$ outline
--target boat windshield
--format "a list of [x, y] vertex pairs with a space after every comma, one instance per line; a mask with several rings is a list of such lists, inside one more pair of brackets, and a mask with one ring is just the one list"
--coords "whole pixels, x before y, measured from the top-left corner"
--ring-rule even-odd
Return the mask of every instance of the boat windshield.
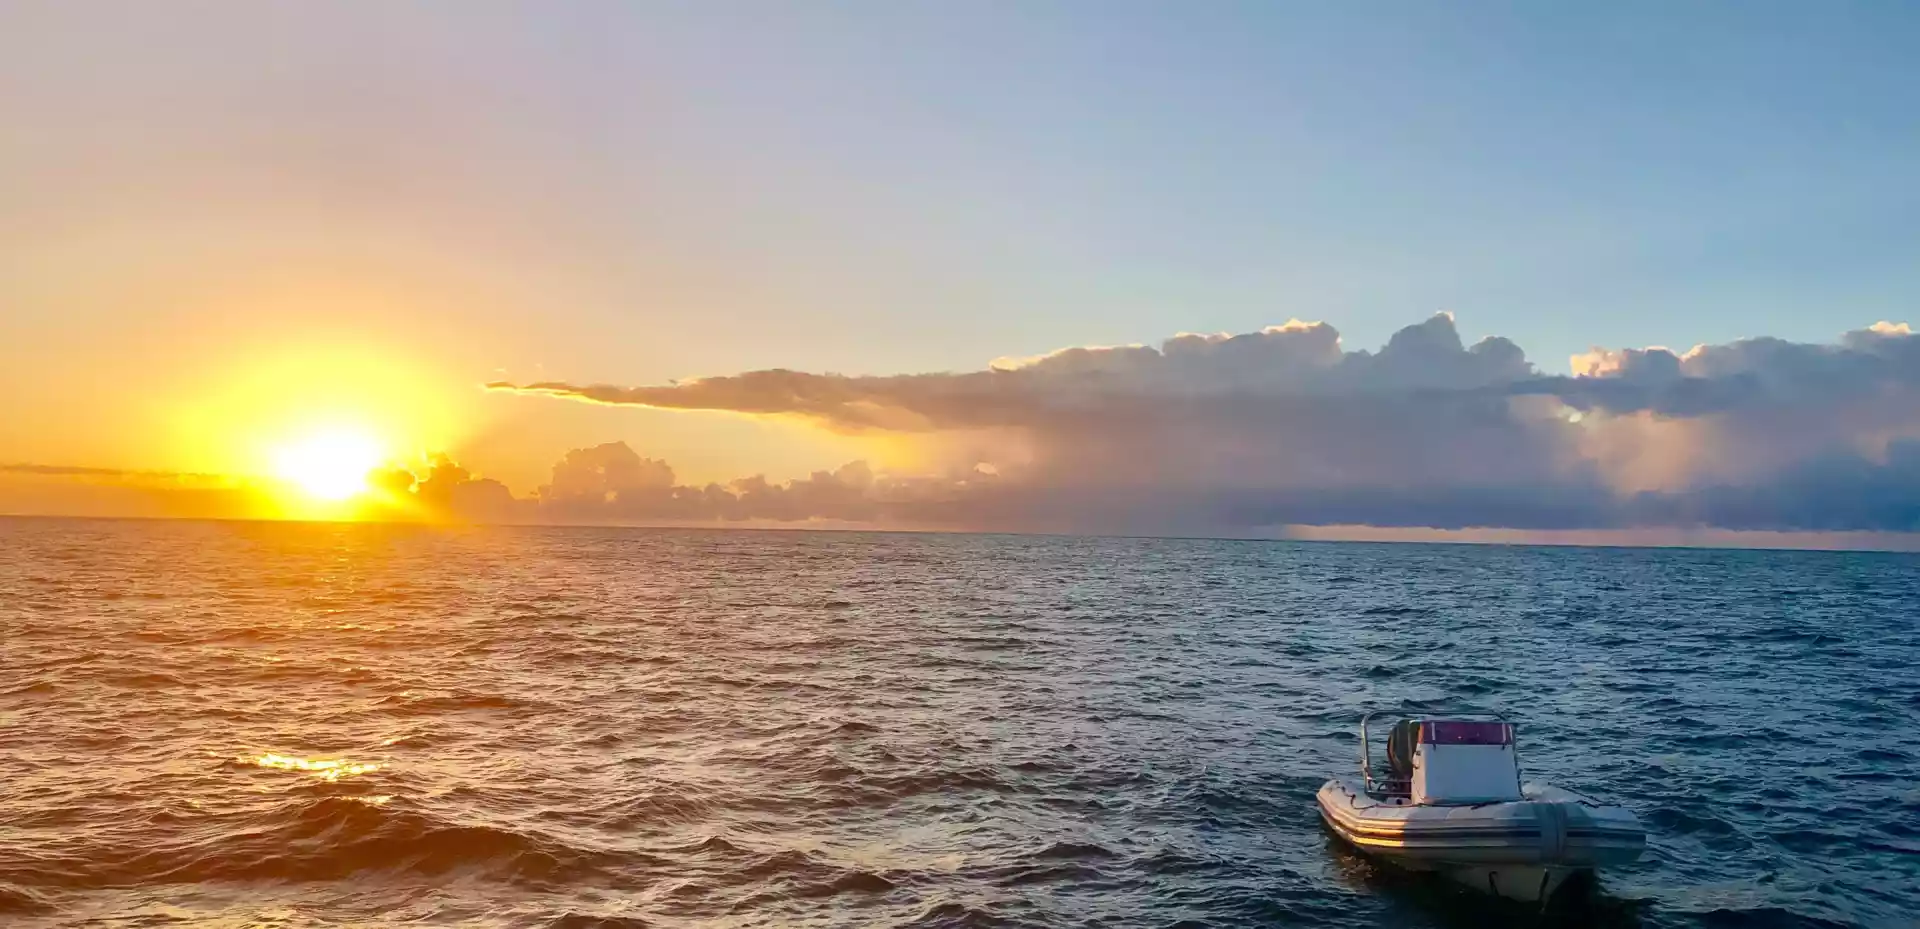
[[1424, 721], [1420, 727], [1420, 741], [1425, 744], [1444, 745], [1507, 745], [1513, 742], [1511, 725], [1505, 722], [1448, 720], [1444, 721]]

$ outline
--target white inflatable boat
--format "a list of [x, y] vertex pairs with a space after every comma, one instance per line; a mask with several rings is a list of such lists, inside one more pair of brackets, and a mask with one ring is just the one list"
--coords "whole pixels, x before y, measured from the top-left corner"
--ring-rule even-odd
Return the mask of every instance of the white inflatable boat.
[[1361, 850], [1410, 869], [1439, 871], [1472, 887], [1511, 899], [1545, 902], [1571, 875], [1635, 861], [1645, 848], [1645, 831], [1632, 812], [1549, 786], [1521, 783], [1512, 724], [1499, 718], [1413, 718], [1397, 721], [1388, 740], [1388, 776], [1375, 778], [1367, 738], [1369, 715], [1361, 721], [1361, 777], [1330, 779], [1316, 797], [1323, 819], [1336, 834]]

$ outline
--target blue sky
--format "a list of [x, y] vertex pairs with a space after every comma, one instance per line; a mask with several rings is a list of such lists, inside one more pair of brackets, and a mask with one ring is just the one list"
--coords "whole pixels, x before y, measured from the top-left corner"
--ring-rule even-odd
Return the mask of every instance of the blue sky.
[[[1064, 5], [846, 4], [769, 13], [680, 13], [645, 40], [612, 21], [599, 23], [590, 46], [643, 87], [655, 75], [672, 87], [674, 121], [662, 154], [709, 178], [686, 193], [724, 250], [758, 254], [827, 318], [865, 329], [885, 350], [830, 357], [824, 366], [871, 370], [885, 357], [904, 370], [968, 365], [987, 352], [1152, 338], [1179, 329], [1240, 331], [1293, 316], [1330, 319], [1362, 347], [1438, 308], [1458, 311], [1468, 332], [1507, 334], [1555, 369], [1586, 346], [1709, 342], [1756, 334], [1813, 339], [1885, 316], [1903, 318], [1920, 288], [1920, 151], [1913, 13], [1893, 5], [1539, 4], [1100, 4]], [[864, 267], [856, 285], [838, 272]]]

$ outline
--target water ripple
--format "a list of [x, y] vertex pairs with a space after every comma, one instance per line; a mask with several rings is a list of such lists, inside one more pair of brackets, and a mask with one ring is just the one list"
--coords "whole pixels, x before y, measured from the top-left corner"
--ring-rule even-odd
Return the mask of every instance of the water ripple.
[[9, 926], [441, 924], [550, 927], [833, 926], [1533, 926], [1537, 917], [1368, 860], [1325, 835], [1310, 802], [1321, 779], [1353, 768], [1352, 723], [1369, 706], [1497, 706], [1518, 719], [1527, 772], [1637, 808], [1654, 833], [1648, 855], [1549, 922], [1606, 927], [1912, 926], [1920, 894], [1920, 756], [1909, 740], [1920, 720], [1920, 564], [1909, 556], [637, 530], [434, 530], [400, 527], [0, 519], [0, 759], [0, 922]]

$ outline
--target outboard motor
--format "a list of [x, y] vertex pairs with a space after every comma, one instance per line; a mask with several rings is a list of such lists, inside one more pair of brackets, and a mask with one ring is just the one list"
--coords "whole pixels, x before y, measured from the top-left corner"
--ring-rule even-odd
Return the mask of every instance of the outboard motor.
[[1414, 749], [1419, 720], [1402, 719], [1393, 726], [1387, 741], [1387, 752], [1389, 771], [1389, 782], [1395, 786], [1397, 793], [1405, 793], [1410, 790], [1413, 777], [1413, 765]]

